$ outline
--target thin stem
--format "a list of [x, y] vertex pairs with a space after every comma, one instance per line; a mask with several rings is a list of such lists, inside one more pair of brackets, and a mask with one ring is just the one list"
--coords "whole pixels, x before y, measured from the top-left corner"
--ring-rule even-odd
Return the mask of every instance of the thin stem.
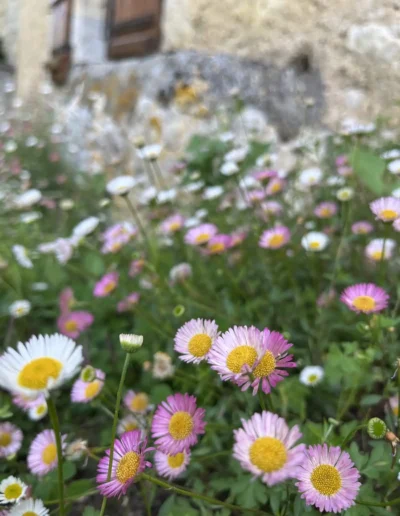
[[[84, 497], [87, 497], [95, 494], [99, 494], [97, 488], [93, 488], [93, 489], [86, 491], [88, 492], [80, 493], [74, 496], [66, 497], [65, 500], [67, 502], [78, 500]], [[43, 502], [46, 505], [55, 505], [59, 503], [59, 500], [47, 500]]]
[[265, 402], [263, 397], [263, 393], [262, 389], [260, 389], [258, 390], [258, 394], [260, 405], [262, 410], [264, 411], [268, 410], [266, 408]]
[[374, 507], [386, 507], [390, 506], [399, 505], [400, 503], [400, 498], [397, 498], [387, 502], [378, 502], [368, 501], [356, 500], [356, 504]]
[[379, 265], [379, 283], [382, 285], [385, 279], [385, 271], [386, 267], [385, 258], [385, 250], [389, 233], [390, 229], [390, 225], [387, 223], [385, 223], [384, 230], [384, 237], [382, 249], [382, 254]]
[[398, 415], [397, 428], [400, 429], [400, 367], [398, 367], [397, 374], [398, 392]]
[[[109, 459], [109, 464], [107, 476], [107, 480], [109, 483], [111, 476], [112, 469], [114, 450], [115, 441], [119, 415], [119, 410], [121, 402], [123, 386], [124, 386], [125, 379], [129, 364], [130, 358], [130, 354], [127, 353], [125, 359], [122, 371], [118, 390], [117, 394], [116, 401], [114, 416], [112, 428], [111, 441]], [[100, 516], [104, 516], [105, 508], [106, 510], [107, 498], [104, 496], [100, 512]]]
[[125, 195], [124, 198], [128, 207], [132, 215], [147, 246], [150, 250], [150, 244], [147, 235], [146, 230], [145, 230], [138, 213], [136, 209], [131, 201], [127, 195]]
[[196, 461], [204, 461], [213, 459], [218, 457], [223, 456], [231, 455], [231, 451], [229, 450], [224, 450], [226, 451], [221, 451], [206, 455], [193, 457]]
[[349, 432], [342, 442], [341, 447], [342, 451], [344, 449], [347, 444], [355, 435], [358, 431], [363, 429], [365, 428], [365, 424], [361, 424], [363, 425], [358, 425], [356, 428]]
[[147, 516], [151, 516], [151, 505], [150, 505], [146, 490], [145, 484], [144, 480], [140, 481], [140, 487], [142, 496], [146, 511]]
[[62, 443], [61, 441], [60, 426], [59, 421], [54, 401], [50, 396], [47, 401], [49, 415], [54, 432], [55, 435], [57, 454], [58, 486], [59, 502], [59, 512], [60, 516], [65, 516], [64, 488], [63, 469]]
[[153, 166], [155, 173], [158, 178], [160, 185], [161, 183], [162, 188], [166, 188], [162, 171], [160, 166], [157, 160], [155, 160], [151, 162]]
[[185, 489], [179, 487], [157, 478], [151, 476], [145, 473], [142, 473], [141, 478], [146, 480], [165, 489], [176, 492], [178, 494], [189, 497], [202, 500], [210, 504], [218, 506], [225, 507], [232, 510], [239, 511], [243, 513], [247, 512], [255, 514], [270, 515], [267, 512], [256, 509], [249, 509], [225, 502]]

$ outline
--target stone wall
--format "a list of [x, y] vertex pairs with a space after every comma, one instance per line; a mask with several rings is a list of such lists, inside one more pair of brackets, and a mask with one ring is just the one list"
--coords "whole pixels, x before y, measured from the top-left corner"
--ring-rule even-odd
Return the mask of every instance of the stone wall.
[[165, 50], [194, 49], [212, 53], [220, 52], [231, 53], [248, 58], [265, 60], [281, 65], [307, 56], [310, 63], [320, 69], [326, 87], [327, 107], [325, 119], [332, 125], [346, 116], [357, 116], [368, 120], [378, 115], [391, 114], [394, 123], [398, 123], [400, 109], [393, 104], [400, 99], [398, 84], [400, 80], [400, 2], [396, 0], [229, 0], [165, 0], [164, 5], [163, 29]]

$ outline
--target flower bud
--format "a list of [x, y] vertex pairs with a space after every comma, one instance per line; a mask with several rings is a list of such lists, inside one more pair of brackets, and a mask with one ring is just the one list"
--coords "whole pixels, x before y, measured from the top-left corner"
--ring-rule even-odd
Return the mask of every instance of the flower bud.
[[78, 439], [68, 444], [65, 453], [66, 458], [71, 461], [77, 461], [81, 459], [87, 452], [87, 441]]
[[173, 315], [176, 317], [180, 317], [184, 314], [185, 310], [185, 307], [182, 305], [177, 305], [173, 310]]
[[143, 336], [139, 335], [131, 334], [120, 334], [119, 338], [122, 349], [127, 353], [133, 353], [140, 349], [143, 343]]
[[387, 427], [384, 421], [380, 419], [375, 417], [375, 418], [370, 419], [367, 426], [367, 432], [369, 436], [373, 439], [383, 439], [385, 436], [387, 431]]
[[81, 371], [80, 377], [82, 381], [89, 383], [94, 381], [96, 378], [96, 369], [89, 365], [84, 367]]

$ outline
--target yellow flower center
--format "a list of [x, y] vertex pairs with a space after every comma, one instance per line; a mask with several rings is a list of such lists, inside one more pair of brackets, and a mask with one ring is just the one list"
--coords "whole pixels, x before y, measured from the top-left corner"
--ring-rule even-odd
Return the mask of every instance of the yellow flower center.
[[185, 457], [184, 453], [178, 453], [175, 455], [169, 455], [167, 461], [168, 461], [168, 465], [172, 468], [179, 468], [183, 464]]
[[120, 242], [114, 242], [111, 246], [111, 250], [112, 252], [116, 252], [122, 248], [122, 243]]
[[341, 489], [342, 483], [341, 477], [336, 467], [328, 464], [324, 464], [316, 467], [313, 471], [311, 475], [311, 482], [314, 488], [320, 493], [325, 496], [331, 496], [335, 494]]
[[188, 412], [182, 411], [177, 411], [171, 418], [169, 424], [169, 432], [173, 439], [177, 440], [181, 440], [187, 438], [192, 432], [194, 425], [192, 417]]
[[380, 217], [381, 218], [387, 221], [392, 221], [399, 217], [399, 215], [396, 211], [389, 209], [384, 209], [386, 210], [382, 210], [379, 215]]
[[96, 380], [87, 385], [85, 389], [85, 398], [88, 399], [94, 398], [99, 392], [101, 388], [101, 382], [100, 382]]
[[4, 496], [8, 501], [14, 500], [20, 497], [23, 491], [23, 490], [20, 484], [16, 483], [7, 486], [4, 492]]
[[281, 234], [274, 234], [269, 240], [269, 245], [274, 248], [274, 247], [278, 247], [282, 244], [284, 240], [284, 236]]
[[133, 422], [128, 422], [123, 424], [124, 430], [126, 432], [127, 432], [138, 429], [138, 425], [137, 423], [132, 421]]
[[7, 432], [8, 433], [0, 433], [0, 446], [5, 447], [9, 445], [11, 443], [12, 439], [11, 434]]
[[181, 223], [177, 222], [172, 222], [174, 223], [170, 223], [169, 228], [170, 231], [173, 232], [179, 230], [181, 227]]
[[383, 252], [384, 251], [378, 250], [371, 253], [371, 258], [376, 261], [382, 261], [380, 260], [384, 259]]
[[311, 374], [310, 376], [309, 374], [308, 381], [310, 383], [315, 383], [313, 382], [317, 381], [318, 377], [316, 374]]
[[274, 371], [276, 367], [276, 363], [274, 355], [269, 351], [267, 351], [253, 371], [253, 373], [256, 378], [267, 377]]
[[190, 340], [188, 345], [188, 349], [191, 354], [196, 357], [202, 357], [207, 354], [211, 347], [212, 341], [211, 337], [206, 334], [198, 334], [193, 336]]
[[24, 366], [18, 377], [18, 384], [22, 387], [30, 389], [45, 389], [47, 386], [50, 379], [56, 380], [59, 376], [63, 368], [62, 363], [54, 358], [42, 357], [33, 360]]
[[195, 237], [195, 242], [198, 244], [202, 244], [208, 242], [209, 238], [210, 240], [210, 235], [206, 233], [201, 233]]
[[227, 356], [226, 364], [229, 370], [236, 374], [241, 372], [243, 366], [246, 364], [252, 367], [257, 358], [257, 353], [255, 349], [251, 346], [247, 345], [243, 345], [237, 347], [229, 353], [228, 358]]
[[256, 439], [251, 446], [249, 451], [250, 461], [263, 472], [268, 473], [274, 472], [279, 470], [287, 463], [287, 452], [285, 446], [280, 440], [273, 437], [261, 437]]
[[309, 248], [312, 249], [316, 250], [320, 248], [320, 242], [316, 241], [311, 241], [313, 242], [309, 242]]
[[209, 246], [209, 251], [211, 254], [215, 254], [221, 252], [225, 250], [225, 245], [221, 242], [217, 242], [212, 244]]
[[36, 413], [39, 415], [42, 415], [46, 410], [47, 409], [47, 405], [45, 404], [41, 404], [43, 405], [39, 405], [36, 409]]
[[76, 321], [74, 320], [68, 320], [65, 324], [65, 328], [68, 332], [72, 332], [77, 330], [78, 326]]
[[28, 511], [26, 512], [25, 512], [21, 515], [24, 516], [38, 516], [38, 513], [32, 511]]
[[109, 281], [104, 287], [104, 292], [107, 294], [111, 293], [115, 288], [116, 286], [116, 282], [114, 281]]
[[397, 405], [396, 407], [392, 407], [392, 411], [395, 416], [398, 416], [399, 411], [399, 407]]
[[329, 208], [325, 207], [320, 210], [320, 217], [325, 218], [325, 217], [329, 217], [332, 213], [332, 210]]
[[147, 409], [149, 400], [147, 395], [144, 393], [139, 393], [133, 398], [131, 402], [130, 407], [132, 411], [142, 412], [146, 410]]
[[49, 465], [55, 461], [57, 457], [57, 453], [56, 446], [54, 443], [50, 443], [50, 444], [46, 446], [42, 453], [42, 458], [43, 462], [47, 465]]
[[140, 457], [136, 452], [130, 451], [123, 456], [118, 465], [116, 469], [116, 477], [118, 481], [122, 484], [124, 484], [135, 476], [140, 466]]
[[278, 193], [281, 189], [281, 184], [279, 183], [275, 183], [275, 185], [274, 183], [270, 189], [270, 192], [273, 193]]
[[376, 303], [373, 297], [365, 295], [361, 295], [353, 299], [352, 303], [355, 308], [361, 311], [369, 311], [374, 309], [376, 305]]
[[15, 311], [16, 315], [24, 315], [26, 310], [25, 307], [18, 307]]

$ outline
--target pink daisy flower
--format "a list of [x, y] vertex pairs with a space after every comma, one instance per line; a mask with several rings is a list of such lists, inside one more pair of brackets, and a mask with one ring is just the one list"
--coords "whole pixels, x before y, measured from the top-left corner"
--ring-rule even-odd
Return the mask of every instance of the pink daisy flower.
[[72, 312], [63, 312], [57, 320], [57, 326], [60, 332], [61, 333], [71, 338], [75, 339], [85, 330], [92, 325], [94, 320], [94, 316], [90, 313], [86, 311], [76, 311]]
[[[35, 437], [31, 444], [28, 455], [27, 462], [28, 468], [33, 475], [43, 476], [57, 468], [58, 461], [55, 437], [53, 430], [44, 430]], [[65, 441], [66, 436], [62, 436], [63, 451], [65, 447], [64, 439]]]
[[235, 247], [239, 245], [246, 239], [247, 235], [247, 231], [245, 230], [238, 230], [230, 234], [231, 239], [230, 248]]
[[268, 180], [277, 176], [278, 172], [274, 170], [269, 169], [265, 169], [263, 170], [257, 171], [253, 173], [253, 176], [256, 180], [261, 181]]
[[142, 392], [137, 393], [132, 390], [128, 390], [123, 400], [126, 407], [131, 411], [135, 413], [144, 414], [152, 409], [154, 405], [150, 405], [149, 401], [149, 397], [146, 393]]
[[137, 292], [133, 292], [117, 304], [117, 311], [121, 313], [124, 312], [131, 311], [138, 303], [140, 299], [140, 294]]
[[104, 241], [108, 241], [119, 240], [123, 243], [128, 243], [133, 237], [137, 235], [138, 230], [134, 225], [127, 221], [115, 224], [109, 228], [103, 233], [102, 238]]
[[341, 155], [337, 156], [335, 161], [336, 167], [338, 167], [342, 166], [347, 165], [348, 161], [348, 159], [346, 155]]
[[400, 218], [396, 219], [393, 223], [393, 227], [395, 231], [400, 232]]
[[281, 369], [296, 367], [296, 363], [292, 361], [293, 356], [287, 354], [287, 350], [292, 346], [279, 332], [272, 332], [267, 328], [261, 331], [254, 327], [239, 327], [235, 326], [217, 338], [210, 352], [208, 360], [212, 367], [221, 377], [225, 381], [229, 380], [241, 386], [243, 391], [252, 386], [254, 395], [260, 387], [267, 395], [276, 384], [283, 380], [283, 377], [288, 376], [288, 372]]
[[335, 289], [329, 289], [329, 290], [322, 292], [319, 296], [316, 303], [318, 307], [323, 308], [329, 306], [336, 297], [336, 293]]
[[146, 467], [151, 467], [151, 463], [146, 460], [146, 453], [152, 450], [152, 448], [147, 448], [147, 439], [142, 437], [142, 432], [139, 430], [133, 430], [122, 435], [120, 439], [115, 439], [112, 467], [110, 480], [107, 482], [110, 457], [110, 450], [107, 450], [105, 455], [99, 462], [97, 470], [98, 473], [96, 479], [100, 493], [104, 496], [108, 497], [112, 497], [124, 495], [137, 476], [144, 471]]
[[274, 216], [279, 214], [282, 213], [283, 209], [282, 205], [280, 202], [276, 201], [266, 201], [261, 204], [261, 208], [264, 214], [267, 215], [272, 215]]
[[278, 249], [282, 247], [288, 243], [291, 235], [290, 231], [287, 227], [283, 226], [277, 226], [273, 228], [265, 231], [261, 235], [259, 242], [259, 246], [263, 248], [272, 249]]
[[131, 262], [129, 272], [129, 276], [133, 278], [140, 274], [145, 264], [145, 260], [143, 258], [139, 259], [138, 259]]
[[185, 236], [185, 243], [192, 245], [201, 245], [206, 243], [213, 237], [217, 234], [218, 228], [213, 224], [205, 223], [190, 229]]
[[265, 191], [267, 196], [270, 196], [275, 195], [279, 193], [284, 189], [286, 185], [286, 181], [283, 179], [276, 177], [270, 180], [267, 186]]
[[187, 451], [198, 442], [198, 435], [205, 433], [206, 422], [204, 420], [205, 410], [201, 408], [197, 408], [196, 398], [186, 393], [184, 394], [177, 393], [173, 395], [168, 396], [166, 401], [162, 402], [158, 407], [154, 415], [152, 423], [152, 436], [158, 449], [163, 452], [174, 455], [183, 451]]
[[367, 313], [373, 313], [381, 311], [386, 308], [388, 304], [389, 296], [385, 290], [371, 283], [361, 283], [349, 287], [344, 290], [340, 298], [340, 300], [344, 303], [353, 311], [360, 313], [360, 312]]
[[43, 394], [39, 394], [32, 396], [27, 396], [19, 394], [15, 394], [12, 398], [12, 402], [17, 406], [26, 411], [32, 408], [42, 404], [45, 402], [45, 397]]
[[358, 235], [371, 233], [374, 229], [373, 225], [367, 221], [359, 221], [352, 224], [351, 229], [352, 233]]
[[314, 211], [314, 213], [317, 217], [325, 219], [325, 218], [329, 218], [336, 214], [337, 212], [337, 204], [333, 202], [322, 202], [317, 205]]
[[183, 325], [177, 332], [175, 338], [175, 344], [174, 348], [177, 353], [180, 353], [180, 359], [186, 362], [192, 362], [198, 364], [203, 360], [207, 360], [209, 352], [212, 346], [219, 334], [217, 325], [215, 321], [199, 319], [192, 319]]
[[372, 212], [376, 215], [376, 218], [385, 222], [391, 222], [400, 217], [400, 199], [393, 197], [382, 197], [370, 203], [370, 208]]
[[232, 239], [230, 235], [223, 234], [219, 234], [210, 238], [207, 244], [207, 253], [211, 255], [214, 254], [220, 254], [224, 252], [231, 247]]
[[71, 401], [75, 403], [87, 403], [91, 401], [99, 395], [104, 385], [105, 373], [99, 369], [96, 369], [96, 379], [91, 382], [85, 382], [80, 378], [74, 382], [71, 392]]
[[178, 477], [182, 473], [186, 470], [190, 460], [190, 452], [186, 451], [180, 452], [174, 455], [169, 455], [164, 453], [160, 451], [156, 451], [154, 458], [155, 465], [157, 472], [160, 476], [165, 477], [170, 480]]
[[59, 300], [60, 313], [70, 312], [71, 309], [75, 302], [74, 296], [72, 288], [67, 287], [60, 293]]
[[96, 283], [93, 293], [95, 297], [106, 297], [113, 291], [114, 291], [118, 284], [119, 274], [116, 272], [112, 272], [104, 275], [99, 282]]
[[167, 218], [162, 222], [160, 227], [161, 231], [165, 234], [169, 234], [174, 233], [178, 231], [183, 227], [185, 220], [183, 216], [179, 214], [175, 214]]
[[343, 177], [348, 177], [352, 175], [353, 174], [353, 170], [351, 167], [347, 166], [339, 166], [337, 170], [338, 174]]
[[0, 458], [6, 458], [17, 453], [21, 447], [23, 438], [23, 434], [21, 430], [16, 426], [9, 422], [0, 423]]
[[253, 190], [247, 191], [247, 197], [248, 201], [254, 204], [260, 203], [266, 196], [266, 194], [265, 190], [261, 189], [257, 189]]
[[299, 481], [296, 485], [301, 493], [301, 497], [305, 499], [306, 505], [313, 505], [321, 511], [339, 513], [351, 507], [354, 503], [361, 484], [358, 482], [360, 475], [358, 471], [354, 466], [349, 454], [338, 447], [330, 447], [326, 444], [311, 446], [304, 453], [302, 462], [298, 471], [297, 477]]
[[369, 242], [365, 249], [365, 253], [368, 258], [375, 261], [389, 260], [393, 255], [394, 249], [396, 246], [396, 242], [391, 239], [386, 239], [378, 238], [373, 240]]
[[242, 419], [243, 428], [234, 431], [234, 440], [233, 455], [240, 463], [243, 469], [250, 472], [256, 477], [261, 477], [262, 481], [271, 486], [291, 478], [296, 478], [297, 469], [304, 459], [305, 444], [294, 445], [303, 436], [296, 424], [291, 430], [284, 419], [270, 412], [264, 411], [260, 414], [256, 413], [248, 420]]

